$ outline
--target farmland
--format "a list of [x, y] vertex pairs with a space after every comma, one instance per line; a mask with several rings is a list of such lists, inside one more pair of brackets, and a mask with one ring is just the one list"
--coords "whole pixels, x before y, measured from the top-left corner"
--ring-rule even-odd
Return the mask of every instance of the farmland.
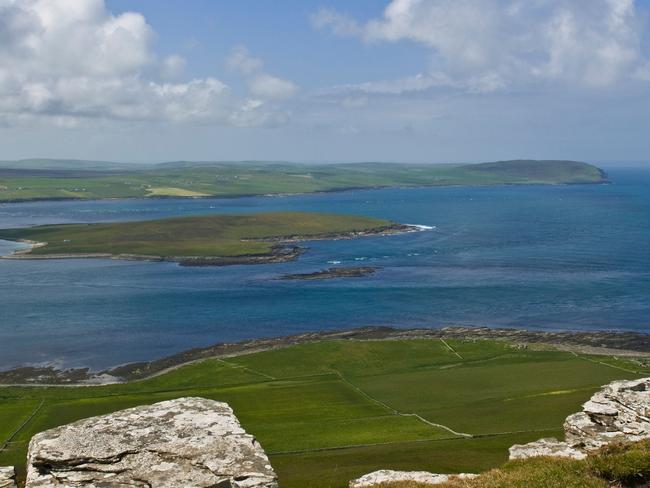
[[410, 339], [406, 340], [321, 341], [239, 356], [208, 359], [174, 369], [149, 379], [122, 384], [79, 387], [1, 387], [0, 392], [0, 439], [10, 441], [0, 453], [0, 465], [24, 463], [27, 444], [34, 433], [77, 419], [182, 396], [199, 396], [229, 402], [245, 428], [259, 439], [279, 475], [281, 487], [344, 487], [349, 479], [379, 468], [430, 470], [436, 472], [479, 472], [505, 462], [508, 446], [548, 436], [561, 436], [563, 420], [602, 385], [616, 379], [628, 379], [647, 374], [645, 366], [631, 360], [558, 351], [542, 345], [526, 349], [503, 341], [473, 340]]

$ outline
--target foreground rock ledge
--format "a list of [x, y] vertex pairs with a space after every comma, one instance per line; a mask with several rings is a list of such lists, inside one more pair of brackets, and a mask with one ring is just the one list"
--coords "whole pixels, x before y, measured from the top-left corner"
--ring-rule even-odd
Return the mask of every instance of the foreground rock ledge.
[[277, 488], [277, 479], [265, 453], [257, 441], [243, 430], [232, 410], [227, 404], [201, 398], [182, 398], [125, 410], [83, 420], [40, 433], [33, 437], [29, 446], [26, 488], [47, 487], [97, 487], [208, 488]]
[[386, 483], [401, 482], [414, 482], [426, 485], [438, 485], [456, 479], [470, 478], [478, 476], [473, 474], [437, 474], [421, 471], [404, 471], [380, 470], [365, 475], [349, 483], [349, 488], [363, 488], [372, 487]]
[[564, 425], [565, 441], [559, 441], [555, 439], [543, 439], [523, 445], [515, 445], [510, 448], [510, 459], [521, 459], [538, 456], [551, 456], [584, 459], [589, 452], [616, 441], [634, 442], [650, 438], [650, 377], [637, 380], [614, 381], [595, 394], [583, 406], [583, 411], [573, 414], [566, 418]]
[[0, 488], [16, 488], [15, 477], [15, 473], [13, 467], [0, 467]]

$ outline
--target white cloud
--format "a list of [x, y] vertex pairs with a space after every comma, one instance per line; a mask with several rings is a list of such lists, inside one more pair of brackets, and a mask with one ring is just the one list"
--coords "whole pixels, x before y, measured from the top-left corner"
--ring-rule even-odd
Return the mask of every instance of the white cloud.
[[186, 64], [186, 60], [182, 56], [176, 55], [170, 55], [164, 59], [161, 68], [161, 76], [166, 79], [175, 79], [181, 76], [185, 69]]
[[545, 52], [549, 61], [533, 71], [543, 76], [579, 81], [595, 86], [610, 86], [629, 73], [634, 66], [642, 63], [640, 48], [640, 36], [635, 9], [634, 0], [607, 0], [600, 3], [600, 9], [581, 9], [577, 3], [558, 7], [543, 27]]
[[290, 115], [287, 111], [277, 110], [268, 110], [264, 101], [254, 99], [250, 99], [237, 110], [231, 114], [230, 121], [234, 126], [241, 127], [254, 127], [265, 126], [270, 127], [282, 125], [288, 122]]
[[357, 109], [364, 108], [368, 106], [369, 101], [367, 96], [349, 96], [342, 99], [340, 103], [343, 108], [348, 109]]
[[263, 68], [263, 61], [259, 58], [254, 57], [245, 46], [239, 46], [234, 47], [228, 59], [228, 64], [230, 68], [244, 75], [251, 75], [260, 72]]
[[[419, 73], [415, 75], [396, 79], [375, 81], [352, 84], [339, 85], [321, 92], [320, 96], [344, 96], [340, 103], [347, 108], [363, 106], [368, 104], [367, 96], [395, 96], [425, 94], [432, 91], [439, 93], [444, 92], [451, 92], [459, 90], [477, 94], [494, 92], [504, 89], [506, 85], [504, 80], [494, 73], [488, 73], [482, 76], [469, 77], [463, 80], [454, 79], [440, 71], [433, 73]], [[358, 99], [353, 95], [362, 95], [363, 103], [358, 105], [351, 102]]]
[[246, 78], [249, 89], [251, 93], [254, 97], [268, 100], [279, 100], [291, 97], [297, 92], [298, 86], [292, 82], [269, 74], [264, 71], [264, 64], [261, 59], [253, 56], [245, 46], [238, 46], [233, 49], [228, 60], [228, 64], [230, 68], [236, 71]]
[[643, 65], [639, 66], [635, 72], [634, 71], [633, 76], [637, 79], [644, 81], [649, 81], [650, 83], [650, 62], [645, 62]]
[[422, 92], [434, 87], [446, 87], [453, 86], [453, 82], [448, 77], [443, 74], [427, 74], [421, 73], [416, 75], [392, 80], [385, 80], [353, 84], [341, 85], [334, 88], [330, 91], [334, 93], [357, 92], [371, 95], [375, 94], [388, 95], [399, 95], [412, 92]]
[[321, 8], [310, 17], [312, 23], [316, 28], [321, 29], [329, 28], [334, 34], [341, 36], [349, 36], [360, 35], [362, 34], [362, 30], [360, 26], [355, 20], [344, 14], [339, 13], [334, 10], [325, 8]]
[[249, 83], [250, 91], [254, 96], [267, 99], [277, 100], [287, 98], [291, 96], [297, 91], [297, 87], [293, 82], [279, 78], [266, 74], [261, 74], [251, 79]]
[[[432, 78], [443, 72], [456, 87], [472, 92], [488, 92], [501, 90], [512, 85], [535, 82], [566, 82], [588, 87], [609, 87], [629, 78], [631, 74], [645, 63], [640, 50], [641, 24], [634, 0], [503, 0], [391, 0], [381, 16], [362, 23], [333, 10], [323, 9], [314, 14], [311, 21], [318, 29], [328, 29], [338, 36], [356, 36], [369, 43], [411, 41], [431, 49]], [[388, 83], [407, 85], [416, 82], [426, 84], [426, 75], [418, 80], [406, 79]]]
[[[212, 123], [242, 126], [257, 126], [269, 123], [276, 124], [286, 119], [286, 112], [264, 106], [251, 107], [248, 100], [241, 100], [221, 81], [213, 77], [171, 82], [183, 74], [186, 60], [175, 54], [158, 61], [153, 51], [154, 31], [141, 14], [132, 12], [114, 15], [106, 8], [103, 0], [0, 0], [0, 122], [4, 125], [21, 125], [42, 122], [68, 126], [92, 119], [109, 120]], [[277, 83], [269, 89], [269, 97], [288, 92], [287, 86]]]

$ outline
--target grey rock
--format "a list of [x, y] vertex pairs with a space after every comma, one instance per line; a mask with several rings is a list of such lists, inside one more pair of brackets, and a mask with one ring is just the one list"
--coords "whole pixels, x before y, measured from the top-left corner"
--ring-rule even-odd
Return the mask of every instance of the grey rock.
[[423, 484], [434, 485], [442, 484], [454, 479], [475, 477], [477, 475], [471, 474], [437, 474], [421, 471], [414, 471], [412, 472], [406, 471], [380, 470], [365, 475], [349, 483], [349, 488], [364, 488], [376, 486], [384, 483], [395, 482], [407, 482], [411, 481]]
[[587, 457], [586, 453], [573, 447], [566, 442], [559, 441], [553, 438], [548, 439], [543, 439], [522, 445], [518, 444], [511, 446], [509, 450], [509, 459], [525, 459], [530, 457], [545, 456], [559, 457], [577, 459], [583, 459]]
[[627, 381], [615, 381], [606, 386], [583, 405], [583, 412], [571, 415], [566, 420], [564, 426], [567, 442], [577, 445], [582, 445], [585, 450], [593, 450], [617, 440], [636, 441], [650, 438], [650, 377], [637, 380]]
[[242, 428], [232, 410], [227, 404], [201, 398], [182, 398], [129, 409], [102, 416], [82, 420], [40, 433], [33, 437], [29, 445], [26, 488], [67, 487], [105, 488], [110, 487], [190, 488], [277, 488], [277, 479], [266, 455], [257, 441]]
[[650, 438], [650, 377], [637, 380], [615, 381], [605, 386], [583, 405], [583, 411], [568, 416], [564, 422], [565, 442], [542, 440], [527, 444], [513, 446], [510, 450], [510, 459], [517, 459], [545, 455], [572, 457], [577, 459], [584, 458], [587, 453], [615, 441], [634, 442]]
[[0, 488], [14, 488], [17, 486], [15, 480], [15, 472], [13, 467], [0, 467]]

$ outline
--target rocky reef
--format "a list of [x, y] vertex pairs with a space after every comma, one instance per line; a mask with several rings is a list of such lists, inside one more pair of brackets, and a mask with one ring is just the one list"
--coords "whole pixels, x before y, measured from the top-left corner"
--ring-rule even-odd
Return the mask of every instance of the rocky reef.
[[313, 280], [321, 280], [339, 278], [355, 278], [368, 276], [374, 273], [378, 269], [375, 267], [333, 267], [324, 270], [308, 273], [288, 274], [281, 277], [284, 280], [304, 280], [308, 281]]
[[227, 404], [201, 398], [182, 398], [133, 408], [98, 417], [89, 418], [43, 432], [34, 436], [29, 445], [26, 488], [117, 486], [171, 488], [187, 487], [252, 488], [277, 488], [277, 479], [265, 453], [257, 441], [242, 428], [232, 410]]
[[583, 411], [570, 415], [564, 422], [565, 440], [543, 439], [523, 445], [515, 445], [510, 448], [510, 459], [521, 459], [538, 456], [554, 456], [584, 459], [589, 452], [616, 441], [634, 442], [650, 438], [650, 377], [637, 380], [612, 382], [595, 394], [583, 406]]

